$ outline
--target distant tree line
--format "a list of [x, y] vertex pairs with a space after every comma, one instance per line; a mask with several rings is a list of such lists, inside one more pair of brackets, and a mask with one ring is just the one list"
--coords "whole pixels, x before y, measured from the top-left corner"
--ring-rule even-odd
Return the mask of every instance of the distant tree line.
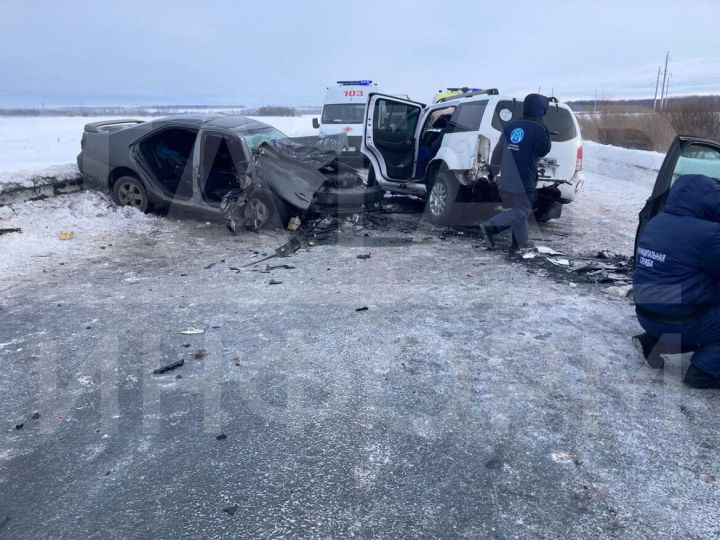
[[297, 112], [295, 108], [287, 106], [264, 106], [254, 109], [248, 109], [243, 113], [252, 116], [275, 116], [292, 117], [297, 116]]
[[254, 116], [297, 116], [305, 114], [318, 114], [322, 108], [317, 106], [309, 106], [297, 107], [268, 105], [259, 107], [252, 107], [227, 105], [219, 106], [195, 105], [173, 105], [169, 106], [150, 106], [128, 107], [113, 106], [97, 107], [78, 107], [0, 108], [0, 116], [60, 116], [103, 117], [113, 116], [140, 117], [161, 116], [182, 113], [202, 113], [223, 112]]
[[628, 100], [593, 102], [588, 101], [568, 103], [576, 112], [581, 128], [583, 138], [604, 144], [665, 152], [677, 134], [703, 137], [720, 141], [720, 96], [691, 96], [669, 99], [662, 110], [653, 110], [653, 100]]

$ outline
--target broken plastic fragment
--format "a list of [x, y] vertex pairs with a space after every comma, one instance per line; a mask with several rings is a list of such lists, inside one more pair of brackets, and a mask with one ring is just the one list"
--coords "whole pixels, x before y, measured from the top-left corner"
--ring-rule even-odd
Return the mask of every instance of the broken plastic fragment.
[[571, 262], [567, 259], [563, 258], [547, 258], [548, 261], [557, 266], [569, 267]]
[[296, 216], [289, 220], [287, 228], [290, 231], [296, 231], [300, 228], [301, 222], [300, 218]]
[[72, 240], [74, 237], [74, 232], [72, 231], [61, 231], [59, 237], [60, 240]]
[[552, 456], [553, 461], [557, 463], [569, 463], [574, 461], [574, 457], [564, 452], [553, 452], [551, 456]]
[[185, 335], [194, 335], [203, 334], [204, 330], [203, 329], [193, 328], [189, 328], [185, 330], [180, 332], [180, 334]]
[[546, 246], [536, 246], [535, 249], [538, 253], [542, 254], [551, 255], [560, 255], [563, 254], [553, 249]]

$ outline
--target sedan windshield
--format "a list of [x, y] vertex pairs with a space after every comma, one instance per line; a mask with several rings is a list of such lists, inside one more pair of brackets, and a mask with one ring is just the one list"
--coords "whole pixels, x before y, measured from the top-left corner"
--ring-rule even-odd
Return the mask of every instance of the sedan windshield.
[[239, 133], [245, 140], [251, 153], [254, 153], [257, 148], [263, 143], [274, 140], [287, 138], [287, 136], [280, 131], [272, 127], [269, 126], [250, 130], [245, 130]]

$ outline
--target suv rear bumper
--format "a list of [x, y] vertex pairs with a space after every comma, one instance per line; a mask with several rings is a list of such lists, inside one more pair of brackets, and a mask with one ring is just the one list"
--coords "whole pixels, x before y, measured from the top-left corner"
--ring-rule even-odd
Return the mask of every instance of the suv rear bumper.
[[559, 191], [559, 200], [564, 204], [569, 203], [573, 201], [577, 193], [581, 188], [584, 182], [584, 174], [581, 172], [576, 172], [567, 184], [565, 182], [557, 184], [551, 180], [539, 180], [537, 187], [538, 191], [546, 190], [550, 191], [555, 190]]

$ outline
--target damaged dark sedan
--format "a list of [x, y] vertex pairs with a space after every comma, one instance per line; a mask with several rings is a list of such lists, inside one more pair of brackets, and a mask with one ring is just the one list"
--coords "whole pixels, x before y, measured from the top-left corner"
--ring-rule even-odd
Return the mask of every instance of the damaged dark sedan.
[[271, 126], [244, 116], [219, 114], [208, 116], [180, 115], [150, 121], [134, 120], [118, 120], [90, 123], [85, 126], [77, 162], [86, 186], [107, 190], [118, 205], [129, 205], [147, 212], [153, 205], [222, 213], [233, 231], [236, 223], [255, 229], [271, 226], [286, 226], [291, 218], [317, 214], [338, 215], [357, 212], [379, 206], [384, 193], [378, 186], [369, 187], [357, 170], [339, 162], [338, 157], [345, 143], [345, 135], [290, 138]]

